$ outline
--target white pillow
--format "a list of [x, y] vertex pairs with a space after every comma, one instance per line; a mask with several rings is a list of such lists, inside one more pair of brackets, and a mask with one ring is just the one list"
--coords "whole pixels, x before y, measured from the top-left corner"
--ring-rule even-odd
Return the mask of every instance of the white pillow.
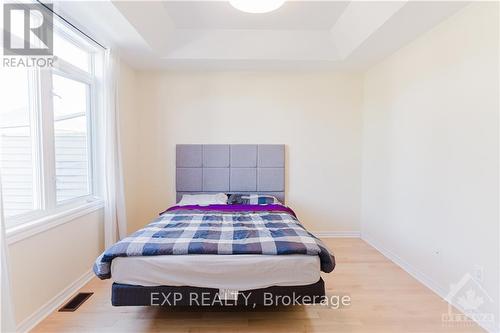
[[213, 205], [223, 205], [227, 204], [227, 195], [223, 193], [218, 193], [216, 194], [184, 194], [180, 201], [177, 205], [181, 206], [192, 205], [198, 205], [202, 206]]

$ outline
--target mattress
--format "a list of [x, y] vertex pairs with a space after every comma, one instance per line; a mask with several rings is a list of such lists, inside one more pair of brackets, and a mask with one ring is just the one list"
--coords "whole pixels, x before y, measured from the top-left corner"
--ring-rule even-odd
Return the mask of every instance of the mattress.
[[187, 286], [209, 288], [241, 290], [246, 290], [276, 286], [309, 285], [317, 282], [320, 278], [320, 260], [318, 256], [302, 255], [248, 255], [166, 255], [152, 256], [118, 257], [112, 261], [111, 270], [111, 276], [115, 283], [144, 286]]

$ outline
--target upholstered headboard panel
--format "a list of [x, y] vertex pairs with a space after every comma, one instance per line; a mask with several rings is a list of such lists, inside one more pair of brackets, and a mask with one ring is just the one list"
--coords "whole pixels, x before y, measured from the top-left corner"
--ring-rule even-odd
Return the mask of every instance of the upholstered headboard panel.
[[284, 203], [285, 183], [285, 145], [251, 145], [247, 144], [225, 145], [209, 145], [181, 144], [176, 146], [176, 183], [177, 201], [179, 201], [183, 194], [196, 193], [257, 193], [274, 195]]

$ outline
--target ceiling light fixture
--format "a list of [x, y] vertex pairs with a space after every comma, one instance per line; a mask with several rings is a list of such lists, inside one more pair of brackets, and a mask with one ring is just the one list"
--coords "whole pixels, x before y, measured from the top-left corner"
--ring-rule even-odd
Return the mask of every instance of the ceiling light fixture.
[[265, 13], [273, 11], [279, 8], [284, 4], [285, 0], [230, 0], [229, 3], [235, 8], [241, 11], [248, 13]]

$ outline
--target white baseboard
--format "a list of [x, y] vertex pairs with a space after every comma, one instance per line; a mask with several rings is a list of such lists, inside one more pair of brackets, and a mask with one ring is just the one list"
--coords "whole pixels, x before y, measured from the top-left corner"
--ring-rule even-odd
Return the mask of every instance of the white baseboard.
[[[449, 302], [446, 298], [448, 291], [447, 289], [442, 287], [435, 281], [427, 275], [409, 263], [393, 252], [383, 246], [373, 238], [363, 232], [361, 239], [363, 240], [373, 247], [387, 258], [393, 262], [404, 270], [425, 286], [434, 292], [446, 302]], [[490, 333], [499, 333], [500, 331], [494, 324], [487, 325], [483, 322], [477, 322], [477, 324]], [[459, 304], [454, 302], [449, 303], [464, 314], [466, 311]]]
[[324, 232], [318, 231], [320, 232], [310, 232], [314, 235], [319, 238], [360, 238], [361, 235], [359, 231], [334, 231]]
[[17, 325], [16, 332], [22, 333], [27, 332], [31, 330], [44, 319], [57, 309], [72, 296], [81, 288], [93, 278], [94, 274], [92, 270], [86, 272], [79, 278], [68, 286], [53, 298]]
[[446, 296], [447, 292], [448, 291], [443, 288], [437, 283], [419, 270], [397, 255], [383, 246], [378, 242], [372, 238], [368, 235], [363, 233], [361, 238], [366, 242], [373, 247], [387, 258], [399, 266], [408, 273], [435, 293], [444, 298], [443, 295]]

